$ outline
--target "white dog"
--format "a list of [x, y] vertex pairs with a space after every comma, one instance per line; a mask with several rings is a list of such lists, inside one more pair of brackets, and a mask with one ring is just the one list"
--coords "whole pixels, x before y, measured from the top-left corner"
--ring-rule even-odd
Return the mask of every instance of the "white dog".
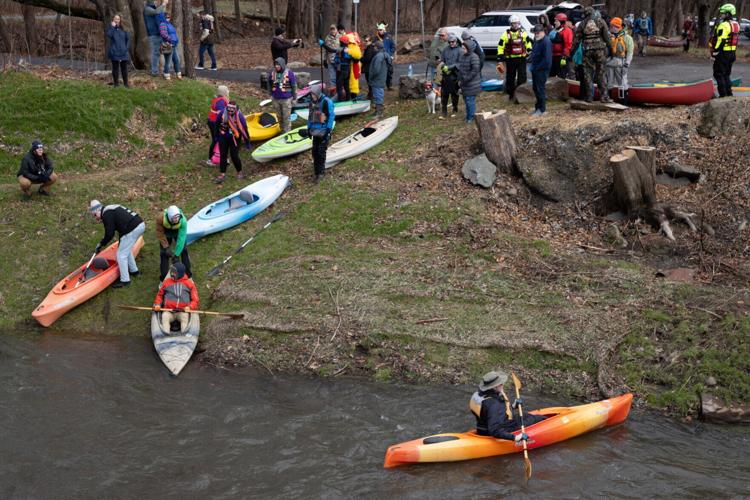
[[425, 97], [427, 101], [428, 114], [435, 114], [439, 108], [441, 101], [440, 92], [440, 88], [438, 84], [434, 84], [430, 82], [424, 82]]

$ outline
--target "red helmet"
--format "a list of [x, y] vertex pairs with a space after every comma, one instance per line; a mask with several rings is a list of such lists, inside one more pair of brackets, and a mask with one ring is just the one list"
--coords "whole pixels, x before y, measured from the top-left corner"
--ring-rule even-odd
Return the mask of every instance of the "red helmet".
[[348, 35], [344, 35], [340, 37], [340, 42], [347, 44], [351, 43]]
[[555, 17], [555, 20], [562, 22], [560, 23], [565, 22], [569, 19], [568, 18], [566, 14], [561, 12], [562, 13], [558, 13]]

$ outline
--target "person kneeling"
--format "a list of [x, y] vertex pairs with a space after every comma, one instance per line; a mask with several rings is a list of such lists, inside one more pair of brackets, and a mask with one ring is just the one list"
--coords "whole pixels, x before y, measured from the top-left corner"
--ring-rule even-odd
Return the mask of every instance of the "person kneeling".
[[[469, 407], [476, 419], [476, 433], [483, 436], [490, 436], [500, 439], [513, 440], [517, 442], [529, 439], [525, 433], [511, 434], [521, 428], [521, 422], [520, 417], [514, 415], [513, 410], [524, 403], [520, 398], [511, 405], [507, 396], [504, 391], [504, 384], [509, 376], [501, 371], [491, 371], [483, 376], [482, 382], [479, 384], [478, 391], [473, 394], [469, 403]], [[524, 414], [523, 424], [527, 427], [547, 418], [540, 415]]]
[[170, 333], [172, 321], [179, 321], [181, 333], [187, 330], [189, 322], [189, 312], [199, 308], [199, 300], [197, 288], [193, 281], [187, 276], [185, 267], [180, 261], [171, 265], [169, 277], [165, 279], [154, 301], [153, 308], [157, 312], [162, 311], [161, 320], [162, 331]]

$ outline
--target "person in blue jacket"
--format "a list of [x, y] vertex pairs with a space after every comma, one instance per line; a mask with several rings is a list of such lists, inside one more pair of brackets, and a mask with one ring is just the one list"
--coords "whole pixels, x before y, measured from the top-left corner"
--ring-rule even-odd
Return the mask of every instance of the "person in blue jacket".
[[307, 129], [302, 130], [300, 135], [311, 137], [313, 145], [312, 152], [315, 178], [314, 180], [317, 184], [325, 173], [326, 154], [332, 131], [334, 127], [335, 117], [334, 105], [330, 98], [323, 94], [323, 90], [321, 84], [316, 84], [311, 86]]
[[531, 115], [536, 116], [542, 115], [546, 113], [546, 82], [552, 66], [552, 48], [550, 40], [541, 24], [537, 24], [531, 29], [534, 36], [534, 42], [530, 57], [530, 68], [532, 75], [533, 90], [536, 97], [535, 111]]
[[146, 0], [144, 7], [144, 22], [151, 51], [151, 76], [159, 76], [159, 67], [161, 38], [159, 30], [159, 23], [157, 16], [166, 12], [168, 0]]
[[159, 32], [163, 43], [171, 45], [171, 52], [164, 54], [164, 62], [163, 73], [166, 80], [170, 80], [170, 61], [172, 61], [177, 79], [182, 79], [180, 68], [180, 60], [177, 48], [179, 41], [176, 28], [171, 24], [171, 15], [167, 13], [157, 16], [159, 20]]
[[386, 31], [387, 25], [383, 21], [377, 25], [376, 37], [372, 40], [382, 42], [384, 51], [389, 57], [385, 58], [388, 63], [388, 71], [386, 79], [386, 86], [388, 90], [392, 89], [393, 66], [392, 62], [395, 58], [396, 50], [396, 46], [391, 34]]
[[634, 20], [633, 27], [633, 34], [636, 40], [638, 48], [638, 54], [641, 56], [645, 56], [647, 44], [648, 44], [648, 38], [653, 35], [653, 25], [652, 20], [648, 15], [646, 11], [643, 11], [640, 17]]
[[123, 29], [120, 14], [114, 14], [110, 25], [107, 29], [106, 35], [108, 40], [108, 48], [107, 55], [111, 62], [114, 87], [119, 87], [119, 77], [121, 73], [124, 86], [129, 88], [128, 79], [129, 45], [129, 33]]

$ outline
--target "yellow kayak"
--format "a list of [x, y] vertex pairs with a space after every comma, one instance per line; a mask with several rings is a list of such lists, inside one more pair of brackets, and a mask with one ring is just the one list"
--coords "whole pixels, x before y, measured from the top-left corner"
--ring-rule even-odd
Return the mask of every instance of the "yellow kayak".
[[251, 141], [261, 141], [269, 139], [279, 134], [281, 130], [276, 113], [261, 112], [259, 113], [253, 113], [246, 116], [247, 125]]

